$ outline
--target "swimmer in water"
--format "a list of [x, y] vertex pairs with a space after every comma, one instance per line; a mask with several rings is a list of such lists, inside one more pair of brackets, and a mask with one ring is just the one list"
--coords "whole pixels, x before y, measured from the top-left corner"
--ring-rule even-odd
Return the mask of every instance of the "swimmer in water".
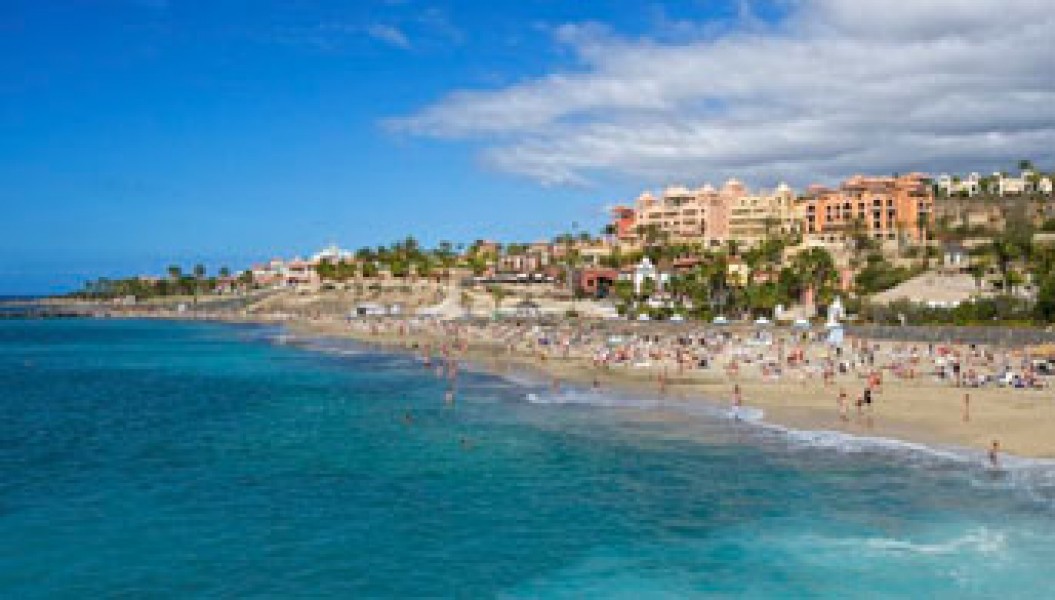
[[449, 407], [454, 406], [455, 402], [455, 394], [453, 389], [448, 389], [445, 394], [445, 404]]
[[414, 419], [412, 414], [410, 411], [406, 411], [404, 415], [404, 424], [409, 426], [413, 424]]
[[466, 437], [460, 437], [460, 445], [463, 450], [472, 450], [473, 445], [470, 439]]

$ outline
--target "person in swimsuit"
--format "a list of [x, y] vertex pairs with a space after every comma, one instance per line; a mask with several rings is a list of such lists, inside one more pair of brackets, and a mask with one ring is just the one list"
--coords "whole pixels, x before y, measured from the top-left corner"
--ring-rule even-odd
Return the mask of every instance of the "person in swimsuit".
[[999, 468], [999, 455], [1000, 445], [998, 440], [993, 440], [990, 449], [988, 453], [989, 460], [992, 468]]

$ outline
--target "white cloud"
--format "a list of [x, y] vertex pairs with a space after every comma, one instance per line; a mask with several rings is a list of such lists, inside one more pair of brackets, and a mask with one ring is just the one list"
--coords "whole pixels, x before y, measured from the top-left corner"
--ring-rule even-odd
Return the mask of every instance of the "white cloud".
[[410, 41], [404, 32], [394, 26], [379, 24], [374, 24], [367, 28], [367, 33], [372, 37], [396, 47], [404, 49], [409, 49], [411, 45]]
[[483, 158], [495, 167], [549, 184], [580, 183], [598, 175], [627, 176], [655, 181], [719, 179], [732, 174], [763, 185], [783, 178], [798, 183], [839, 178], [851, 172], [1004, 167], [1027, 156], [1050, 166], [1055, 157], [1055, 15], [1048, 0], [920, 0], [894, 3], [884, 0], [785, 0], [789, 11], [782, 22], [766, 26], [745, 11], [743, 26], [683, 43], [621, 38], [595, 24], [567, 25], [554, 30], [554, 39], [575, 51], [580, 68], [558, 72], [497, 90], [460, 90], [412, 115], [389, 122], [394, 129], [417, 135], [484, 142]]

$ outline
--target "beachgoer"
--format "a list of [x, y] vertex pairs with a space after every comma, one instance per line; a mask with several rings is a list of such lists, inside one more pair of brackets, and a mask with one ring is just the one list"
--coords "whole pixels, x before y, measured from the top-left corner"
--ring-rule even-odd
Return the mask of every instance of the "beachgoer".
[[999, 468], [999, 455], [1000, 445], [998, 440], [993, 440], [988, 454], [991, 466], [994, 468]]
[[963, 422], [970, 422], [970, 396], [969, 392], [964, 394], [963, 417]]

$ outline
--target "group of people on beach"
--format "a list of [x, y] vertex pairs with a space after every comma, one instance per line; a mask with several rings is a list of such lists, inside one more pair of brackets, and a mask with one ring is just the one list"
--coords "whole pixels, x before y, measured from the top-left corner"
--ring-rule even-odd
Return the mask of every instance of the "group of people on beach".
[[[907, 381], [927, 379], [928, 383], [968, 389], [996, 385], [1036, 388], [1048, 385], [1033, 369], [1028, 356], [971, 344], [881, 342], [851, 337], [839, 345], [829, 343], [823, 335], [807, 332], [763, 330], [747, 332], [711, 327], [682, 328], [668, 331], [614, 327], [609, 324], [558, 323], [546, 325], [529, 321], [467, 322], [406, 318], [387, 320], [351, 320], [347, 324], [360, 338], [415, 343], [426, 365], [434, 365], [438, 376], [447, 377], [451, 383], [444, 400], [448, 406], [454, 403], [458, 358], [466, 355], [470, 348], [483, 349], [492, 357], [520, 357], [544, 365], [549, 361], [576, 361], [593, 369], [592, 387], [600, 387], [599, 374], [629, 373], [653, 379], [658, 393], [667, 395], [675, 378], [713, 376], [733, 381], [732, 400], [734, 414], [739, 414], [745, 402], [739, 381], [816, 383], [837, 388], [836, 405], [839, 422], [849, 423], [854, 412], [858, 422], [871, 429], [875, 403], [883, 388], [885, 377]], [[970, 422], [970, 396], [965, 394], [963, 420]], [[988, 453], [995, 465], [1000, 444], [995, 439]], [[851, 399], [848, 389], [855, 387], [861, 391]], [[554, 375], [553, 386], [559, 391], [560, 378]]]

